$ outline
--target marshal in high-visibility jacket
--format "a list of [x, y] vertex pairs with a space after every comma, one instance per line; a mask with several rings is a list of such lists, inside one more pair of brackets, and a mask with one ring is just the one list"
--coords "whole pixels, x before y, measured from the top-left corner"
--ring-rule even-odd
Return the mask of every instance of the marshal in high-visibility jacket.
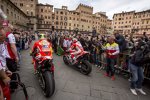
[[104, 47], [106, 51], [106, 54], [107, 58], [113, 58], [111, 59], [116, 58], [117, 58], [117, 54], [118, 55], [120, 51], [119, 50], [119, 45], [118, 44], [114, 42], [115, 43], [109, 44], [111, 43], [107, 43]]

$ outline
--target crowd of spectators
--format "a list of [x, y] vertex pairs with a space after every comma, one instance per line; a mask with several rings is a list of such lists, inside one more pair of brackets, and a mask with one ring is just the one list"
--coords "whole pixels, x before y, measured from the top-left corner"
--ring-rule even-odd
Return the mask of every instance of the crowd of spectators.
[[[92, 33], [78, 33], [78, 34], [71, 32], [53, 32], [52, 34], [51, 32], [49, 37], [53, 45], [54, 51], [57, 52], [57, 47], [59, 47], [63, 48], [64, 51], [70, 47], [71, 43], [73, 38], [77, 38], [81, 43], [84, 49], [85, 50], [90, 52], [91, 54], [91, 63], [92, 63], [98, 67], [101, 67], [101, 65], [100, 61], [102, 61], [103, 56], [106, 56], [101, 54], [104, 54], [104, 50], [103, 50], [102, 46], [105, 46], [107, 42], [107, 38], [112, 34], [99, 35], [93, 36]], [[112, 35], [116, 38], [115, 39], [115, 41], [119, 46], [120, 53], [119, 55], [120, 59], [126, 55], [131, 54], [133, 53], [135, 49], [138, 44], [139, 41], [143, 40], [145, 43], [148, 42], [149, 39], [145, 32], [143, 35], [144, 36], [132, 36], [131, 38], [131, 35], [122, 35], [118, 33], [116, 33]], [[120, 62], [121, 61], [117, 61], [119, 65]]]
[[21, 54], [19, 53], [23, 50], [26, 50], [30, 48], [30, 43], [31, 45], [32, 40], [34, 40], [34, 36], [35, 37], [33, 32], [31, 31], [26, 31], [14, 29], [12, 32], [15, 38], [16, 42], [16, 46], [18, 54], [19, 59], [19, 63], [17, 64], [20, 64]]
[[[131, 79], [130, 84], [131, 82], [130, 88], [131, 92], [135, 95], [137, 95], [135, 88], [136, 89], [142, 93], [142, 94], [146, 95], [146, 94], [142, 89], [142, 85], [144, 78], [144, 74], [143, 70], [145, 69], [144, 66], [145, 64], [149, 64], [150, 56], [150, 43], [149, 41], [150, 39], [145, 32], [144, 32], [142, 36], [127, 35], [118, 34], [120, 33], [108, 34], [103, 35], [101, 34], [92, 36], [94, 35], [91, 33], [82, 33], [64, 32], [52, 32], [54, 33], [50, 33], [49, 37], [53, 45], [54, 50], [57, 54], [58, 53], [60, 49], [57, 48], [62, 48], [64, 52], [70, 47], [71, 43], [73, 38], [77, 38], [80, 42], [85, 50], [90, 52], [90, 54], [89, 61], [97, 67], [101, 69], [106, 69], [106, 73], [105, 76], [111, 76], [111, 80], [115, 80], [114, 74], [115, 70], [115, 68], [119, 68], [121, 71], [124, 70], [130, 73], [128, 73]], [[116, 52], [111, 54], [107, 52], [107, 50], [110, 51], [109, 49], [111, 49], [115, 47]], [[149, 68], [147, 72], [146, 70], [148, 76], [146, 77], [150, 77], [150, 70]], [[118, 51], [116, 50], [119, 49]]]
[[22, 50], [27, 49], [29, 48], [29, 44], [30, 44], [32, 40], [32, 36], [31, 32], [27, 31], [23, 31], [15, 30], [13, 31], [14, 37], [15, 35], [17, 49], [18, 51]]

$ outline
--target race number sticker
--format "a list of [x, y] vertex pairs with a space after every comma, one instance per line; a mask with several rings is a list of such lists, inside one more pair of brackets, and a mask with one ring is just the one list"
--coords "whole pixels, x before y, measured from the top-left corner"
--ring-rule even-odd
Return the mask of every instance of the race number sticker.
[[49, 44], [50, 43], [45, 40], [42, 40], [40, 43], [40, 44], [42, 47], [42, 51], [50, 51]]
[[42, 51], [50, 51], [50, 49], [48, 45], [43, 45], [42, 47]]

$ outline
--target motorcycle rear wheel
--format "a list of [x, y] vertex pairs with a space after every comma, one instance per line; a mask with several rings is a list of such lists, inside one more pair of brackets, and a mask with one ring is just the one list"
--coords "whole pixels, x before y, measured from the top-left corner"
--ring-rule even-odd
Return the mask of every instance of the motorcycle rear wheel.
[[81, 65], [80, 72], [85, 75], [87, 75], [91, 73], [92, 69], [92, 67], [90, 63], [86, 60], [84, 60]]
[[51, 72], [47, 71], [43, 74], [43, 75], [45, 83], [44, 94], [46, 97], [50, 97], [54, 94], [55, 88], [55, 82], [54, 77]]

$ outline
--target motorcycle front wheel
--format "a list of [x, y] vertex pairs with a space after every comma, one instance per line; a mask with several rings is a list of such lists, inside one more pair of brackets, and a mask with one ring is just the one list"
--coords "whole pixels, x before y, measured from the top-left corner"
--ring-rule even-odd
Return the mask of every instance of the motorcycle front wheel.
[[91, 73], [92, 69], [92, 67], [90, 63], [86, 60], [84, 60], [81, 65], [80, 72], [85, 75], [87, 75]]
[[67, 57], [65, 56], [63, 56], [63, 60], [66, 65], [68, 65]]
[[50, 71], [46, 71], [43, 75], [43, 76], [45, 83], [44, 91], [43, 91], [45, 96], [47, 97], [51, 97], [54, 93], [55, 89], [55, 82], [54, 77]]

